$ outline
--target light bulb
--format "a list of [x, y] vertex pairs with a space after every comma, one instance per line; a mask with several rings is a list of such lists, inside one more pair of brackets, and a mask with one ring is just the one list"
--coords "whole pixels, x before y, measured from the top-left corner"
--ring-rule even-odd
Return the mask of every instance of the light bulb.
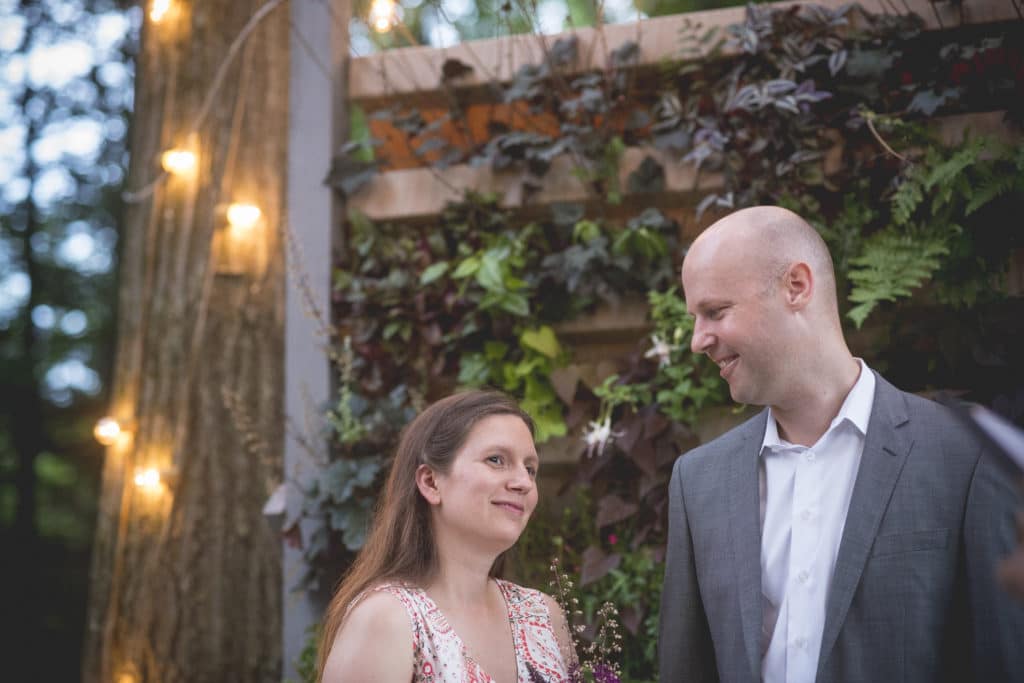
[[397, 24], [397, 8], [395, 0], [373, 0], [368, 16], [368, 20], [375, 30], [382, 33], [387, 31]]
[[115, 443], [122, 432], [121, 424], [115, 419], [108, 416], [100, 419], [96, 424], [93, 431], [94, 436], [99, 443], [105, 446], [109, 446]]
[[161, 476], [159, 470], [155, 468], [148, 468], [137, 471], [134, 478], [134, 482], [136, 486], [145, 491], [154, 492], [159, 490], [161, 483]]
[[155, 23], [161, 22], [167, 14], [170, 8], [171, 0], [153, 0], [149, 15], [151, 20]]
[[181, 175], [189, 173], [194, 170], [196, 163], [196, 155], [192, 152], [188, 150], [175, 148], [164, 152], [161, 157], [161, 166], [168, 172], [177, 175]]
[[261, 212], [260, 208], [252, 204], [238, 203], [233, 203], [228, 207], [226, 216], [228, 222], [232, 227], [245, 230], [253, 228], [257, 223], [261, 216]]

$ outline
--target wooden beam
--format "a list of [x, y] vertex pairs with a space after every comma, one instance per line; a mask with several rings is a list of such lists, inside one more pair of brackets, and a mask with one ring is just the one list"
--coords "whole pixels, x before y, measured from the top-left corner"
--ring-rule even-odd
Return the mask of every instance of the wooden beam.
[[[449, 202], [461, 201], [467, 191], [496, 194], [501, 207], [520, 209], [549, 205], [558, 202], [603, 203], [605, 198], [596, 196], [573, 172], [573, 158], [564, 155], [555, 159], [540, 191], [529, 197], [524, 192], [525, 173], [517, 172], [499, 173], [486, 166], [456, 165], [444, 170], [425, 168], [395, 170], [380, 174], [348, 200], [348, 205], [375, 221], [402, 220], [414, 221], [439, 214]], [[695, 173], [691, 164], [682, 164], [677, 156], [651, 148], [631, 147], [624, 151], [619, 173], [619, 185], [627, 202], [643, 201], [657, 207], [691, 205], [694, 199], [724, 185], [719, 173]], [[969, 129], [975, 134], [985, 134], [1008, 142], [1020, 140], [1020, 135], [1003, 125], [1004, 111], [994, 111], [942, 117], [935, 122], [937, 136], [945, 143], [952, 144], [961, 139], [964, 131]], [[639, 165], [649, 155], [665, 169], [665, 189], [657, 193], [631, 195], [626, 191], [629, 176]], [[825, 157], [826, 173], [839, 171], [841, 149], [837, 147]]]
[[[573, 172], [574, 160], [564, 155], [554, 160], [552, 167], [542, 181], [543, 187], [535, 194], [528, 196], [524, 188], [525, 172], [496, 172], [487, 166], [456, 165], [442, 171], [431, 168], [405, 169], [382, 173], [348, 200], [348, 205], [374, 220], [416, 219], [440, 213], [448, 202], [462, 201], [466, 191], [497, 194], [500, 206], [508, 208], [522, 208], [528, 205], [547, 205], [557, 202], [583, 203], [605, 198], [598, 197]], [[672, 194], [706, 192], [723, 184], [719, 174], [695, 173], [691, 165], [682, 165], [670, 155], [655, 149], [629, 148], [624, 152], [619, 174], [619, 182], [624, 195], [629, 176], [649, 154], [665, 168], [665, 192]]]
[[[744, 20], [746, 10], [743, 6], [659, 17], [626, 24], [607, 25], [600, 28], [584, 28], [549, 36], [526, 34], [468, 42], [444, 49], [422, 46], [392, 49], [352, 60], [349, 85], [349, 98], [354, 102], [370, 106], [384, 102], [435, 95], [442, 90], [440, 80], [443, 63], [449, 59], [456, 59], [472, 67], [473, 72], [459, 79], [459, 87], [482, 87], [495, 80], [508, 82], [523, 65], [538, 64], [543, 60], [544, 49], [560, 38], [575, 35], [579, 41], [577, 71], [607, 68], [607, 54], [631, 40], [639, 44], [639, 67], [654, 67], [667, 58], [679, 56], [680, 34], [687, 22], [700, 24], [704, 29], [716, 27], [721, 31]], [[889, 14], [891, 7], [898, 6], [921, 17], [927, 30], [949, 29], [956, 26], [1019, 20], [1011, 0], [973, 0], [961, 3], [939, 0], [903, 0], [897, 5], [878, 0], [865, 0], [859, 4], [870, 13]], [[835, 10], [849, 2], [845, 0], [820, 0], [814, 4]], [[778, 2], [760, 6], [783, 8], [806, 3]]]

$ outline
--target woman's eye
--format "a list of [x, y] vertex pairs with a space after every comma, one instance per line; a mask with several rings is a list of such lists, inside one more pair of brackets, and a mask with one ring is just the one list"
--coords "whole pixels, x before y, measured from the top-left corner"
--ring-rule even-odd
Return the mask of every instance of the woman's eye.
[[537, 469], [538, 468], [529, 466], [526, 468], [530, 476], [534, 478], [537, 476]]
[[487, 457], [487, 461], [496, 464], [502, 464], [503, 460], [502, 461], [502, 456], [498, 455], [492, 455]]

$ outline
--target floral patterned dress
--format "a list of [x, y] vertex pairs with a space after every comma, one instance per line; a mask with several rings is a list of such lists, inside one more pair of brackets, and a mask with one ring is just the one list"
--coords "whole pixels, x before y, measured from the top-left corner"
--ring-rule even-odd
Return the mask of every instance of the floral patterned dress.
[[[373, 591], [386, 591], [399, 599], [405, 608], [412, 626], [414, 657], [413, 683], [489, 683], [494, 681], [467, 652], [465, 645], [436, 604], [421, 588], [406, 584], [389, 583], [375, 587]], [[547, 606], [541, 593], [499, 579], [495, 579], [507, 606], [516, 657], [519, 683], [564, 683], [569, 677], [563, 655], [560, 651]]]

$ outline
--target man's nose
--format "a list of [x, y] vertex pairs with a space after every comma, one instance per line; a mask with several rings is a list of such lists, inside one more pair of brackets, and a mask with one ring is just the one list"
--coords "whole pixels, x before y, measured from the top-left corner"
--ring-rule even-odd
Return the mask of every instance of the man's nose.
[[695, 323], [690, 345], [692, 353], [704, 353], [712, 345], [713, 339], [712, 335], [707, 330], [705, 324], [698, 319]]

